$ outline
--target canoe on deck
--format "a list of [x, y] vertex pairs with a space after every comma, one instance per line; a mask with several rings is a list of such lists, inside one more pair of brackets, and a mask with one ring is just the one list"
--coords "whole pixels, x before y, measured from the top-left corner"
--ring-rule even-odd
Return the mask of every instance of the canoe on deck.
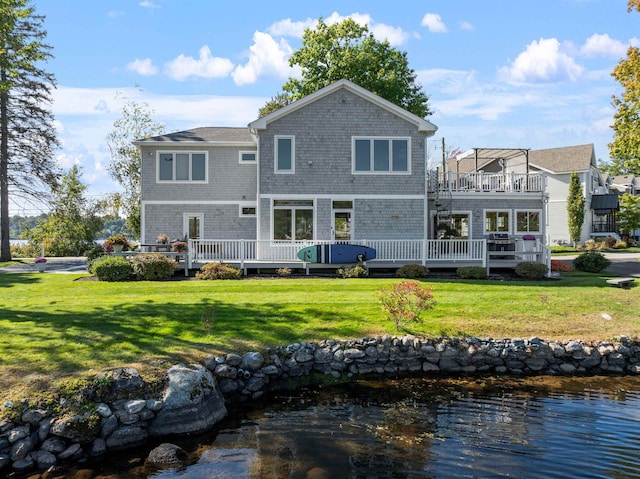
[[326, 245], [317, 245], [306, 247], [298, 251], [297, 256], [300, 260], [311, 263], [338, 264], [344, 264], [361, 262], [374, 259], [376, 258], [376, 249], [360, 245], [342, 244], [328, 244]]

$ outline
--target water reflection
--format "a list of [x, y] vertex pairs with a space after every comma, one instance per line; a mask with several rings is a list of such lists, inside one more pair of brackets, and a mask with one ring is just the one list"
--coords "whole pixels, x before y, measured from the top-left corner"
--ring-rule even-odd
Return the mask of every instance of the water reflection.
[[192, 452], [192, 464], [184, 468], [150, 472], [139, 466], [108, 477], [199, 478], [323, 479], [328, 478], [369, 479], [385, 478], [535, 478], [598, 477], [623, 478], [640, 477], [640, 439], [637, 433], [640, 420], [640, 380], [636, 378], [529, 378], [517, 380], [492, 379], [424, 380], [412, 379], [389, 382], [362, 382], [348, 387], [319, 389], [273, 398], [265, 409], [244, 412], [233, 421], [226, 422], [215, 434], [200, 438], [198, 447], [186, 439], [173, 441]]

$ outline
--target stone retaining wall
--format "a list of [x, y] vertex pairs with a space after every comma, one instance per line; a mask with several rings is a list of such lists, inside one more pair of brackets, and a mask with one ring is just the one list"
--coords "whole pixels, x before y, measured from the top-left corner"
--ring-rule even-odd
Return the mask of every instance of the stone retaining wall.
[[[14, 418], [0, 421], [0, 474], [45, 470], [63, 464], [145, 444], [149, 438], [207, 431], [227, 415], [227, 406], [256, 399], [270, 391], [295, 388], [311, 382], [346, 382], [365, 377], [378, 377], [491, 374], [496, 375], [599, 375], [640, 373], [640, 342], [623, 337], [614, 342], [585, 342], [581, 341], [549, 342], [539, 339], [418, 338], [411, 336], [394, 337], [386, 336], [345, 341], [326, 340], [320, 343], [301, 343], [242, 355], [230, 353], [223, 357], [208, 357], [202, 365], [175, 365], [167, 371], [168, 383], [161, 397], [149, 397], [144, 380], [134, 368], [118, 369], [104, 375], [110, 396], [118, 399], [100, 402], [83, 414], [57, 417], [50, 411], [31, 406], [26, 400], [16, 404], [4, 404], [3, 415]], [[96, 392], [83, 391], [84, 398], [90, 402]]]

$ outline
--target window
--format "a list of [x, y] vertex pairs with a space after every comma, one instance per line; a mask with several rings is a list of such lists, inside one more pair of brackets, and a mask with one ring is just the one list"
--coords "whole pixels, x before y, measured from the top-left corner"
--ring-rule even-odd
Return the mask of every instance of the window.
[[510, 229], [509, 226], [509, 211], [507, 210], [502, 211], [490, 210], [485, 210], [485, 233], [508, 233]]
[[410, 173], [410, 138], [368, 138], [354, 137], [352, 141], [352, 151], [353, 173]]
[[256, 157], [257, 153], [254, 151], [240, 151], [239, 154], [239, 160], [240, 164], [246, 164], [255, 163], [256, 161]]
[[538, 210], [534, 210], [532, 211], [516, 211], [516, 233], [540, 233], [540, 220], [541, 212]]
[[470, 238], [470, 213], [452, 213], [452, 225], [458, 234], [458, 238], [466, 239]]
[[158, 160], [157, 177], [159, 182], [207, 182], [207, 155], [203, 152], [170, 153], [161, 151], [158, 155]]
[[275, 173], [295, 173], [294, 163], [295, 165], [295, 142], [293, 137], [275, 136]]
[[249, 216], [250, 217], [255, 217], [256, 215], [256, 207], [254, 206], [240, 206], [240, 216], [243, 217]]
[[274, 200], [273, 205], [273, 240], [313, 240], [313, 200]]

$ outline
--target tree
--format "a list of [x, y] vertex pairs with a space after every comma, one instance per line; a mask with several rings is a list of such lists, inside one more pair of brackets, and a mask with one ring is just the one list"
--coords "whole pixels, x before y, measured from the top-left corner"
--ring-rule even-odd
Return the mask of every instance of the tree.
[[102, 230], [103, 222], [96, 214], [96, 205], [88, 202], [85, 196], [87, 188], [80, 180], [80, 169], [76, 164], [61, 179], [59, 184], [53, 190], [52, 212], [46, 220], [27, 232], [25, 236], [33, 243], [46, 246], [47, 253], [56, 256], [80, 256], [92, 245], [98, 233]]
[[136, 235], [140, 236], [141, 192], [141, 157], [139, 148], [133, 145], [132, 141], [162, 134], [165, 126], [156, 122], [151, 117], [153, 112], [146, 103], [139, 104], [131, 100], [125, 104], [121, 110], [122, 116], [114, 122], [114, 129], [107, 137], [107, 142], [111, 155], [111, 161], [108, 167], [109, 174], [124, 188], [124, 193], [120, 199], [130, 231]]
[[261, 109], [261, 113], [278, 106], [283, 99], [287, 102], [297, 100], [343, 78], [347, 79], [360, 86], [423, 118], [431, 114], [428, 105], [428, 97], [422, 90], [414, 70], [409, 68], [407, 54], [391, 47], [388, 41], [377, 41], [367, 26], [360, 25], [351, 19], [346, 19], [340, 23], [328, 25], [320, 18], [315, 28], [304, 30], [302, 46], [289, 59], [290, 66], [298, 65], [302, 72], [302, 79], [289, 78], [283, 86], [284, 93], [273, 98]]
[[577, 173], [573, 172], [570, 177], [569, 194], [567, 201], [568, 223], [569, 233], [571, 241], [576, 245], [580, 241], [582, 226], [584, 221], [585, 211], [585, 200], [579, 175]]
[[55, 77], [42, 68], [41, 64], [52, 57], [50, 46], [43, 43], [46, 33], [43, 28], [44, 17], [35, 14], [35, 9], [29, 5], [29, 0], [0, 0], [0, 260], [7, 261], [11, 259], [9, 225], [9, 196], [42, 198], [44, 185], [55, 185], [58, 175], [53, 158], [53, 151], [58, 145], [53, 116], [48, 107], [51, 103], [51, 92], [55, 85]]
[[[621, 60], [611, 74], [624, 90], [621, 96], [612, 95], [612, 103], [616, 110], [612, 127], [614, 131], [614, 139], [608, 146], [612, 160], [610, 169], [613, 174], [631, 174], [640, 175], [640, 50], [632, 45], [627, 51], [627, 57]], [[640, 12], [640, 0], [629, 0], [627, 11], [635, 10]]]
[[618, 226], [623, 233], [623, 236], [627, 239], [633, 231], [640, 229], [640, 196], [636, 196], [626, 193], [619, 198], [619, 210], [616, 216]]

